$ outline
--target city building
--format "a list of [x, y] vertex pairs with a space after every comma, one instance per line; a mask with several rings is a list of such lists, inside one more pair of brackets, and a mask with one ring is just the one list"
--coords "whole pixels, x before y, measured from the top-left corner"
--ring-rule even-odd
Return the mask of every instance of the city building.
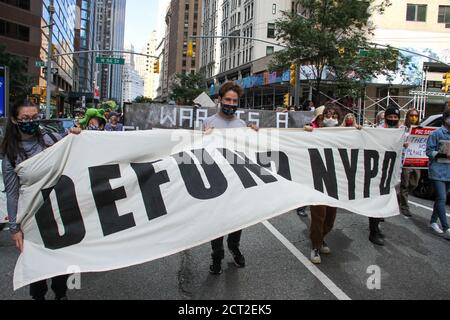
[[[291, 11], [293, 7], [293, 2], [289, 0], [259, 1], [253, 0], [244, 1], [232, 0], [204, 0], [202, 20], [202, 35], [216, 37], [224, 36], [220, 39], [206, 38], [200, 41], [200, 53], [201, 57], [199, 69], [207, 78], [210, 95], [216, 95], [221, 84], [230, 80], [236, 81], [244, 87], [245, 93], [242, 103], [251, 108], [266, 108], [270, 109], [283, 104], [283, 97], [290, 90], [289, 81], [285, 74], [268, 74], [267, 67], [273, 53], [283, 48], [270, 42], [276, 43], [275, 28], [275, 21], [282, 17], [282, 11]], [[269, 43], [247, 39], [238, 39], [228, 38], [233, 36], [257, 39], [269, 42]]]
[[[124, 51], [125, 16], [126, 10], [126, 0], [96, 0], [96, 40], [99, 50], [107, 50]], [[99, 87], [102, 100], [112, 99], [116, 100], [120, 104], [122, 96], [122, 87], [123, 65], [105, 65], [100, 66], [97, 81]], [[105, 52], [103, 55], [108, 56], [122, 56], [119, 54], [109, 53]]]
[[[73, 54], [75, 42], [76, 12], [76, 0], [53, 0], [53, 3], [55, 11], [53, 15], [54, 24], [53, 26], [52, 51], [52, 55], [68, 54], [61, 56], [57, 56], [52, 59], [53, 79], [51, 89], [52, 92], [51, 105], [57, 108], [52, 112], [60, 116], [71, 113], [71, 108], [68, 100], [70, 91], [78, 91], [78, 82], [79, 78], [78, 71], [78, 66]], [[40, 54], [41, 61], [48, 61], [47, 57], [49, 36], [49, 30], [48, 26], [50, 19], [50, 15], [49, 6], [52, 0], [44, 0], [42, 10], [42, 36]], [[40, 79], [40, 87], [47, 87], [47, 74], [42, 71]]]
[[36, 67], [36, 62], [40, 60], [41, 36], [41, 31], [42, 1], [34, 0], [22, 1], [4, 0], [0, 0], [0, 44], [5, 46], [7, 52], [23, 58], [27, 62], [28, 68], [27, 72], [33, 79], [34, 85], [38, 84], [41, 71], [40, 67]]
[[[95, 81], [96, 75], [98, 71], [98, 67], [95, 62], [95, 59], [98, 54], [93, 52], [88, 53], [84, 52], [83, 53], [75, 54], [74, 57], [75, 65], [78, 66], [75, 71], [78, 78], [78, 84], [70, 94], [70, 104], [73, 106], [85, 107], [89, 105], [94, 105], [99, 101], [94, 98]], [[89, 51], [94, 50], [97, 48], [95, 40], [96, 25], [95, 21], [96, 13], [96, 6], [94, 0], [76, 0], [77, 11], [75, 34], [75, 41], [74, 48], [76, 52], [83, 51]]]
[[[371, 19], [376, 28], [373, 42], [411, 51], [418, 54], [431, 57], [444, 62], [450, 63], [450, 2], [443, 0], [414, 1], [408, 0], [396, 0], [388, 7], [383, 15], [376, 15]], [[438, 113], [448, 104], [446, 97], [430, 96], [431, 97], [411, 95], [411, 90], [441, 93], [442, 77], [446, 71], [450, 71], [450, 67], [446, 67], [433, 60], [417, 55], [402, 53], [411, 56], [412, 62], [416, 67], [409, 76], [412, 80], [406, 82], [399, 78], [390, 83], [382, 78], [374, 80], [367, 90], [367, 95], [373, 99], [385, 99], [388, 94], [394, 102], [405, 108], [416, 107], [422, 111], [422, 116]], [[372, 109], [374, 114], [380, 106]], [[382, 0], [377, 0], [378, 4]], [[366, 104], [371, 102], [367, 100]]]
[[[165, 17], [165, 21], [166, 25], [162, 58], [162, 68], [160, 78], [160, 91], [162, 99], [167, 99], [170, 94], [170, 88], [176, 74], [179, 73], [195, 73], [199, 65], [199, 46], [197, 46], [197, 40], [190, 38], [190, 36], [196, 36], [201, 34], [201, 26], [202, 0], [187, 0], [183, 1], [177, 0], [172, 0], [167, 10]], [[189, 58], [187, 52], [189, 40], [193, 40], [193, 56]]]
[[157, 94], [157, 89], [159, 82], [159, 74], [154, 72], [154, 64], [156, 61], [156, 59], [149, 56], [158, 56], [156, 51], [158, 38], [157, 37], [157, 32], [153, 31], [150, 35], [147, 43], [145, 48], [140, 52], [147, 56], [139, 55], [136, 56], [136, 69], [141, 77], [143, 78], [145, 83], [144, 96], [154, 99]]
[[[125, 64], [123, 70], [123, 90], [122, 101], [125, 103], [130, 103], [134, 101], [136, 97], [144, 96], [144, 80], [135, 68], [135, 55], [129, 54], [125, 54]], [[133, 45], [127, 51], [135, 52], [134, 51]]]

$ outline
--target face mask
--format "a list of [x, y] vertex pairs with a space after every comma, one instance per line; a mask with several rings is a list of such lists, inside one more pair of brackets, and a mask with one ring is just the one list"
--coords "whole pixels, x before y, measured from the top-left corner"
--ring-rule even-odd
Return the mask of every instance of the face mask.
[[337, 119], [336, 119], [330, 118], [332, 119], [325, 119], [324, 118], [323, 123], [325, 127], [334, 127], [338, 125], [339, 123]]
[[353, 126], [354, 123], [353, 120], [347, 120], [346, 123], [347, 126]]
[[399, 120], [386, 120], [386, 124], [387, 124], [389, 128], [396, 128], [399, 122]]
[[91, 125], [87, 127], [86, 130], [91, 131], [100, 131], [99, 127], [98, 127], [94, 125]]
[[39, 128], [39, 122], [37, 121], [32, 121], [28, 122], [18, 122], [18, 127], [21, 132], [28, 135], [34, 135], [38, 132]]
[[232, 116], [235, 115], [238, 107], [234, 105], [230, 105], [222, 103], [221, 106], [221, 110], [224, 114], [228, 116]]

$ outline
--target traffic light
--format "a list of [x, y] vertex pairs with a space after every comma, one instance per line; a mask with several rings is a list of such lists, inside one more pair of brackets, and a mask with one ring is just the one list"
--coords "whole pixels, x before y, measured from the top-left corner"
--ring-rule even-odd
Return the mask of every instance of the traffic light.
[[284, 95], [284, 106], [286, 106], [286, 107], [290, 105], [290, 97], [289, 93], [288, 93]]
[[154, 64], [153, 73], [158, 74], [160, 73], [160, 65], [159, 60], [155, 61]]
[[38, 96], [42, 95], [42, 88], [39, 86], [34, 86], [32, 89], [32, 95], [40, 95]]
[[442, 82], [442, 92], [447, 93], [449, 93], [450, 91], [450, 72], [447, 72], [443, 77], [444, 80]]
[[292, 64], [290, 68], [290, 82], [291, 86], [295, 86], [297, 82], [297, 66], [294, 64]]
[[188, 42], [187, 51], [187, 55], [186, 53], [187, 57], [188, 57], [192, 58], [194, 53], [193, 48], [193, 42], [191, 41]]

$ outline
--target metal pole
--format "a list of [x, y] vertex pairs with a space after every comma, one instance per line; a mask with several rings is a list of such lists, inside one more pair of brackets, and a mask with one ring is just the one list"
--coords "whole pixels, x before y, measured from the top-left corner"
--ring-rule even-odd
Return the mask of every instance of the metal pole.
[[294, 105], [296, 108], [300, 108], [300, 96], [301, 84], [300, 79], [301, 71], [300, 68], [302, 67], [297, 64], [296, 67], [296, 75], [295, 94], [295, 98]]
[[51, 113], [51, 106], [52, 84], [52, 48], [53, 26], [54, 22], [53, 20], [53, 16], [55, 12], [54, 4], [54, 0], [50, 0], [50, 5], [49, 3], [48, 10], [50, 15], [49, 22], [48, 48], [47, 55], [47, 85], [46, 108], [46, 119], [50, 119]]
[[[423, 114], [421, 116], [421, 120], [425, 118], [426, 116], [426, 109], [428, 96], [426, 95], [424, 96], [423, 109]], [[428, 66], [425, 70], [425, 88], [424, 90], [426, 94], [428, 87], [428, 78], [427, 80], [428, 74]]]

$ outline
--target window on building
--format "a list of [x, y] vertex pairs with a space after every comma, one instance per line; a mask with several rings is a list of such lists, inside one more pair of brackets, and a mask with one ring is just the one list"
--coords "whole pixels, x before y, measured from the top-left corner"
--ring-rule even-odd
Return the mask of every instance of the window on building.
[[407, 21], [426, 22], [427, 10], [427, 5], [423, 4], [407, 4], [407, 15], [406, 19]]
[[267, 36], [267, 38], [273, 38], [271, 39], [275, 38], [275, 24], [273, 23], [268, 23]]
[[438, 23], [443, 23], [450, 24], [450, 6], [439, 6], [438, 19]]
[[275, 15], [276, 15], [277, 9], [277, 4], [273, 4], [272, 9], [272, 14]]
[[29, 42], [30, 38], [30, 31], [29, 27], [2, 20], [0, 20], [0, 35], [3, 36], [23, 41]]
[[274, 47], [272, 46], [267, 46], [266, 49], [266, 55], [268, 56], [273, 54], [274, 52]]
[[0, 2], [1, 2], [14, 6], [18, 7], [25, 10], [30, 10], [30, 0], [0, 0]]

